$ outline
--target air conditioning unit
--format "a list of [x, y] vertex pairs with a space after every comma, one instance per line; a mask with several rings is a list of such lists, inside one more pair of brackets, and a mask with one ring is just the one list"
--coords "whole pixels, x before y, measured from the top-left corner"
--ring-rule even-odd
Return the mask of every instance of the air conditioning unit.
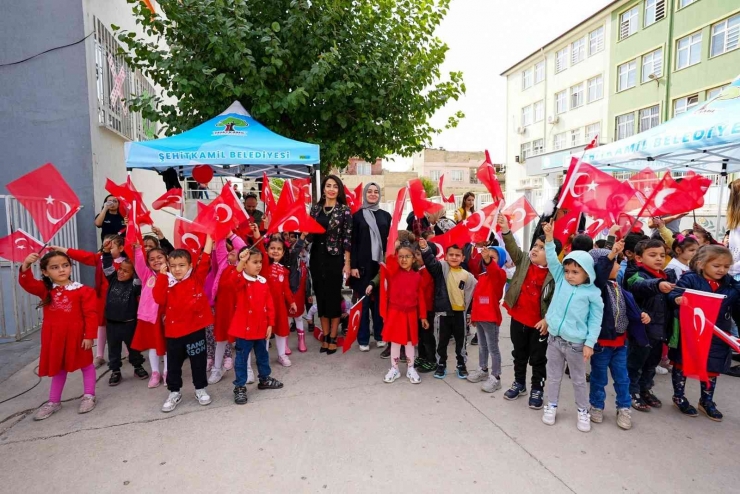
[[559, 117], [557, 116], [549, 116], [548, 119], [548, 123], [553, 125], [559, 123]]
[[518, 155], [515, 156], [515, 161], [516, 163], [520, 163], [520, 156]]
[[526, 128], [524, 127], [517, 127], [516, 129], [516, 133], [522, 135], [520, 134], [524, 134], [526, 132]]

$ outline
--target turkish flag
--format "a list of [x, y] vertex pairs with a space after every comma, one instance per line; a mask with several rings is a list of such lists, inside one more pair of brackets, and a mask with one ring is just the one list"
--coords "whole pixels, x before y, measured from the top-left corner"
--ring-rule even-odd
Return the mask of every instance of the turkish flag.
[[441, 174], [439, 180], [438, 185], [438, 189], [443, 202], [448, 203], [455, 203], [455, 199], [454, 194], [450, 194], [449, 198], [445, 197], [443, 190], [444, 174]]
[[358, 334], [363, 304], [365, 297], [363, 297], [351, 307], [348, 320], [348, 326], [346, 335], [344, 338], [342, 349], [345, 354], [356, 340]]
[[261, 198], [264, 204], [265, 209], [263, 222], [269, 223], [272, 216], [276, 209], [276, 203], [271, 189], [269, 180], [267, 176], [266, 172], [263, 172], [262, 185], [262, 196]]
[[30, 235], [22, 229], [18, 229], [10, 235], [0, 239], [0, 258], [13, 262], [22, 263], [29, 254], [38, 253], [44, 248], [44, 244]]
[[426, 193], [420, 179], [416, 178], [411, 180], [408, 182], [409, 194], [414, 214], [418, 219], [424, 218], [424, 212], [434, 213], [444, 209], [444, 205], [430, 201], [426, 196]]
[[307, 177], [302, 179], [292, 179], [292, 185], [294, 193], [294, 198], [299, 201], [301, 197], [303, 200], [306, 205], [310, 205], [312, 201], [311, 188], [311, 178]]
[[119, 201], [119, 206], [123, 215], [128, 216], [128, 211], [136, 201], [137, 206], [136, 215], [140, 223], [152, 224], [151, 220], [148, 214], [148, 209], [144, 203], [141, 193], [135, 187], [129, 175], [126, 182], [122, 184], [116, 184], [107, 178], [105, 188], [110, 194], [115, 196]]
[[[689, 171], [687, 175], [680, 180], [681, 181], [676, 180], [677, 185], [676, 186], [680, 195], [689, 197], [693, 202], [691, 205], [691, 209], [695, 209], [703, 207], [704, 203], [704, 197], [712, 182], [709, 178], [696, 174], [692, 171]], [[685, 212], [689, 210], [679, 211], [681, 212]]]
[[501, 203], [497, 202], [489, 205], [479, 210], [474, 212], [458, 224], [467, 228], [469, 232], [470, 238], [466, 243], [471, 242], [483, 242], [488, 240], [493, 225], [495, 225], [495, 216], [497, 216]]
[[238, 229], [238, 227], [249, 220], [249, 216], [238, 199], [228, 181], [218, 197], [205, 207], [203, 211], [196, 217], [195, 222], [213, 237], [214, 241], [220, 240], [228, 236], [232, 231]]
[[568, 242], [569, 237], [577, 232], [581, 211], [572, 208], [572, 210], [554, 223], [553, 228], [553, 237], [561, 241], [564, 247]]
[[207, 235], [201, 231], [197, 224], [182, 217], [176, 217], [174, 227], [174, 248], [188, 250], [193, 257], [197, 257], [205, 244]]
[[563, 191], [564, 196], [560, 207], [567, 210], [578, 209], [585, 213], [589, 213], [598, 217], [616, 217], [625, 210], [630, 201], [635, 196], [635, 191], [629, 183], [623, 183], [606, 173], [582, 161], [576, 172], [576, 166], [578, 159], [573, 157], [565, 181], [566, 186]]
[[725, 296], [711, 293], [686, 289], [682, 296], [683, 302], [680, 308], [680, 317], [682, 361], [682, 370], [685, 376], [695, 378], [708, 383], [707, 364], [708, 356], [714, 331], [714, 323], [717, 319], [723, 300]]
[[[437, 258], [443, 258], [448, 248], [453, 245], [457, 245], [461, 250], [471, 239], [471, 232], [462, 222], [461, 223], [452, 228], [443, 235], [436, 235], [428, 240], [429, 243], [434, 243], [437, 247]], [[487, 228], [485, 233], [488, 233]]]
[[274, 233], [291, 232], [314, 233], [325, 233], [325, 229], [307, 213], [304, 202], [296, 202], [286, 211], [275, 215], [266, 233], [268, 236]]
[[134, 259], [134, 252], [133, 248], [134, 244], [143, 245], [143, 240], [139, 223], [134, 211], [138, 209], [138, 205], [135, 200], [128, 212], [125, 239], [125, 245], [124, 250], [129, 259]]
[[539, 217], [539, 215], [529, 201], [523, 195], [513, 203], [501, 211], [508, 220], [509, 220], [511, 233], [513, 233], [519, 230], [531, 222]]
[[56, 233], [75, 215], [80, 208], [80, 200], [53, 164], [48, 163], [7, 184], [6, 188], [26, 209], [32, 217], [44, 242], [49, 242]]
[[362, 195], [363, 185], [361, 182], [353, 191], [349, 189], [346, 185], [344, 187], [347, 200], [347, 204], [350, 208], [351, 213], [353, 214], [360, 210], [362, 205]]
[[646, 168], [629, 178], [628, 181], [636, 192], [636, 203], [634, 199], [630, 205], [634, 206], [628, 209], [629, 210], [641, 208], [648, 200], [658, 185], [660, 180], [651, 168]]
[[167, 191], [152, 203], [152, 208], [156, 210], [160, 210], [165, 207], [169, 207], [182, 212], [184, 205], [183, 190], [181, 189], [174, 188]]
[[387, 242], [386, 249], [387, 253], [395, 251], [395, 243], [398, 237], [399, 226], [403, 212], [408, 192], [408, 187], [402, 187], [398, 192], [396, 200]]
[[629, 215], [625, 213], [623, 213], [618, 216], [616, 224], [620, 226], [620, 229], [618, 233], [619, 237], [622, 238], [632, 231], [637, 232], [643, 232], [643, 223], [634, 217]]
[[496, 176], [496, 172], [494, 167], [490, 160], [490, 156], [487, 150], [485, 152], [486, 159], [479, 167], [477, 171], [477, 177], [480, 182], [484, 184], [486, 188], [492, 195], [494, 203], [505, 198]]
[[284, 183], [273, 214], [273, 218], [281, 217], [286, 212], [292, 208], [296, 201], [295, 192], [292, 185], [292, 181], [288, 179]]

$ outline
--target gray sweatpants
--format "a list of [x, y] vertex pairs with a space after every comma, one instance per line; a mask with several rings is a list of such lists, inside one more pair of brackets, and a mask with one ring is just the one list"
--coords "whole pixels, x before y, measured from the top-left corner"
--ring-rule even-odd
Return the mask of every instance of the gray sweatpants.
[[576, 404], [579, 409], [588, 409], [589, 399], [586, 384], [586, 365], [583, 355], [583, 344], [572, 343], [557, 337], [550, 335], [548, 339], [547, 358], [547, 383], [546, 388], [548, 404], [557, 404], [566, 361], [569, 367], [570, 375], [574, 390]]
[[499, 348], [499, 325], [492, 322], [476, 322], [479, 347], [479, 365], [481, 369], [488, 369], [488, 359], [490, 354], [491, 360], [491, 365], [490, 367], [491, 375], [498, 377], [501, 375], [501, 356]]

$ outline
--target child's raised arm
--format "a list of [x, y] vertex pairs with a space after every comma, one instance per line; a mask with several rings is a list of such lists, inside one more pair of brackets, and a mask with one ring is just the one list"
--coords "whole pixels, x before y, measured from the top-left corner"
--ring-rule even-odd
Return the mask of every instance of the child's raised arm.
[[563, 277], [564, 271], [557, 254], [555, 245], [553, 239], [553, 222], [552, 220], [548, 223], [543, 223], [543, 229], [546, 239], [545, 246], [545, 250], [547, 262], [547, 266], [556, 283], [560, 281]]
[[441, 264], [436, 258], [433, 252], [429, 248], [428, 243], [425, 239], [421, 238], [419, 241], [419, 246], [422, 252], [422, 258], [426, 267], [431, 275], [435, 277], [441, 276], [442, 272]]
[[497, 221], [498, 224], [501, 228], [505, 249], [514, 263], [518, 266], [519, 262], [524, 258], [523, 252], [517, 244], [510, 231], [507, 219], [503, 214], [499, 213]]
[[23, 262], [19, 275], [19, 283], [24, 290], [33, 295], [37, 296], [43, 300], [46, 297], [48, 290], [43, 281], [36, 279], [32, 270], [30, 269], [32, 264], [38, 261], [39, 255], [35, 253], [31, 253]]

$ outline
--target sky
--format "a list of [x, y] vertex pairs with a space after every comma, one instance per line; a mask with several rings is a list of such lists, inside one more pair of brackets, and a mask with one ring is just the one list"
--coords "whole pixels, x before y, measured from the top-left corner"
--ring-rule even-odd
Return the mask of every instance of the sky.
[[[434, 139], [432, 146], [452, 151], [481, 151], [488, 148], [494, 163], [505, 163], [506, 80], [501, 73], [542, 46], [609, 4], [613, 0], [452, 0], [449, 13], [436, 33], [450, 47], [441, 70], [443, 74], [453, 71], [462, 71], [467, 91], [458, 101], [454, 100], [436, 114], [432, 121], [436, 126], [443, 127], [449, 116], [460, 109], [466, 115], [456, 128], [444, 131]], [[385, 161], [385, 168], [398, 171], [410, 169], [410, 159], [395, 157], [395, 162]]]

